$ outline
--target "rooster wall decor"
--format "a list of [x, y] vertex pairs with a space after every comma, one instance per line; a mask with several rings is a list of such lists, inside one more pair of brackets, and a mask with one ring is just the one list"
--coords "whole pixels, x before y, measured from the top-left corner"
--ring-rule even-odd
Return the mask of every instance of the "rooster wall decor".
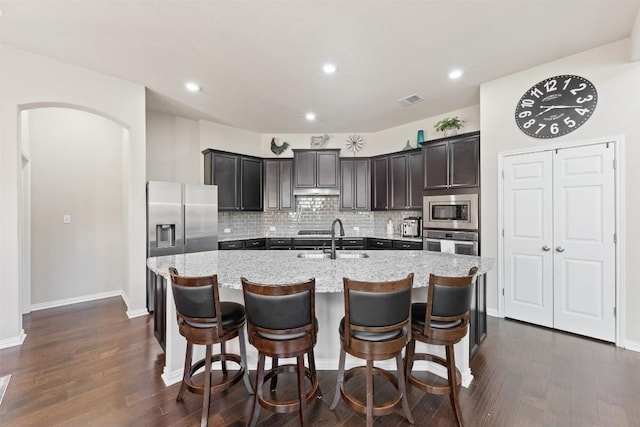
[[288, 142], [284, 142], [279, 146], [275, 143], [276, 138], [274, 136], [271, 141], [271, 150], [274, 154], [279, 155], [280, 155], [289, 147], [289, 143]]

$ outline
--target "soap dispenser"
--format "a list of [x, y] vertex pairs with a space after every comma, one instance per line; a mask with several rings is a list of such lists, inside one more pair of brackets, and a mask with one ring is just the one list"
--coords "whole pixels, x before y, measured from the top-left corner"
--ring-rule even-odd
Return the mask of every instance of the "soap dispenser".
[[387, 232], [387, 235], [392, 236], [394, 233], [394, 228], [393, 223], [391, 218], [389, 218], [386, 228]]

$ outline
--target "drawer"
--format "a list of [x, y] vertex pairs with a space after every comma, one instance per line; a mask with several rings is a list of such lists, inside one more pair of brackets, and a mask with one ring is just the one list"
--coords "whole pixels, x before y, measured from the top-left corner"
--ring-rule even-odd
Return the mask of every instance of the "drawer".
[[237, 240], [235, 241], [229, 241], [219, 242], [219, 249], [222, 250], [233, 250], [244, 249], [244, 245], [242, 240]]
[[262, 238], [258, 238], [260, 239], [249, 239], [245, 240], [244, 244], [244, 248], [247, 249], [265, 249], [266, 245], [266, 239]]
[[404, 241], [393, 241], [393, 247], [394, 249], [405, 250], [422, 250], [423, 248], [422, 243], [420, 242]]
[[292, 239], [290, 238], [269, 238], [268, 241], [268, 245], [269, 249], [291, 249], [292, 245]]
[[362, 238], [343, 238], [342, 237], [341, 242], [342, 247], [348, 248], [352, 247], [363, 248], [364, 246], [364, 239]]
[[383, 239], [368, 239], [368, 243], [367, 245], [368, 249], [392, 249], [392, 242], [391, 240]]

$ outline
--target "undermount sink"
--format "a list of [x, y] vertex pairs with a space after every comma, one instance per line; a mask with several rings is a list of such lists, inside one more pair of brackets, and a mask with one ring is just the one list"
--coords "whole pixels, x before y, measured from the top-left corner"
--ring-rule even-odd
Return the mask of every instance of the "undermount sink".
[[[330, 253], [313, 252], [315, 253], [298, 253], [297, 257], [304, 259], [330, 259]], [[336, 259], [355, 259], [368, 258], [369, 256], [368, 254], [363, 252], [359, 253], [342, 253], [338, 252], [336, 255]]]

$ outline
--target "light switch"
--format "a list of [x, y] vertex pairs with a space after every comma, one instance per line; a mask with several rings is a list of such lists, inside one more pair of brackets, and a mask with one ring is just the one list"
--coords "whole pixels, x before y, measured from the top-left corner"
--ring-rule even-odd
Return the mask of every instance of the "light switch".
[[354, 226], [353, 229], [355, 231], [359, 231], [359, 226]]
[[269, 229], [269, 231], [276, 231], [276, 227], [272, 226], [270, 226]]
[[71, 223], [71, 215], [67, 214], [63, 215], [63, 222], [64, 224], [68, 224]]
[[229, 228], [225, 228], [224, 231], [224, 233], [230, 233], [231, 231], [231, 229]]

